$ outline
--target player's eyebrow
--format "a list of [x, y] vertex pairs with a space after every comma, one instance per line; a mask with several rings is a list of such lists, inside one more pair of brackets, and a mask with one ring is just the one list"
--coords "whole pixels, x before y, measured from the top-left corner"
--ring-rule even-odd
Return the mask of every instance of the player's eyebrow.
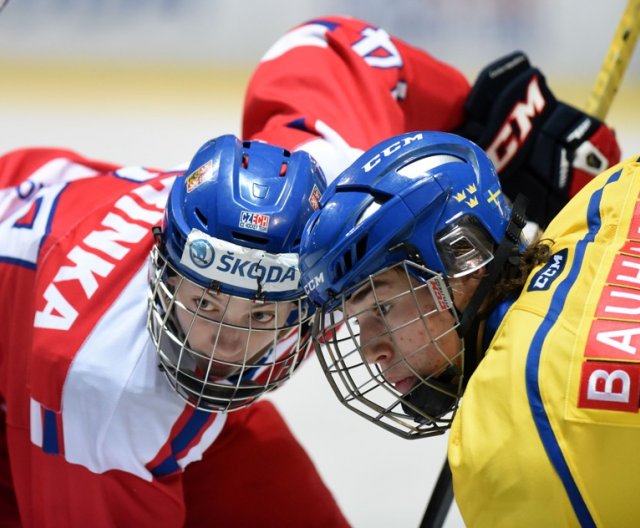
[[356, 305], [362, 303], [369, 295], [373, 294], [374, 289], [379, 289], [391, 285], [391, 281], [387, 278], [374, 278], [373, 283], [369, 281], [354, 293], [349, 299], [348, 304]]

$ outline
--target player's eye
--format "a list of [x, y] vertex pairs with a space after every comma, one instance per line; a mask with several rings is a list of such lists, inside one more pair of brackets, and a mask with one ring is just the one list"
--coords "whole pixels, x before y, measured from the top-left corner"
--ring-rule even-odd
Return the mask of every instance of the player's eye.
[[196, 297], [192, 297], [192, 304], [194, 308], [201, 312], [213, 312], [216, 308], [215, 304], [210, 300], [206, 298]]
[[270, 323], [275, 319], [275, 313], [271, 311], [254, 311], [251, 315], [254, 322], [256, 322], [262, 325]]
[[377, 308], [377, 313], [383, 317], [388, 315], [391, 310], [392, 306], [392, 303], [378, 303]]

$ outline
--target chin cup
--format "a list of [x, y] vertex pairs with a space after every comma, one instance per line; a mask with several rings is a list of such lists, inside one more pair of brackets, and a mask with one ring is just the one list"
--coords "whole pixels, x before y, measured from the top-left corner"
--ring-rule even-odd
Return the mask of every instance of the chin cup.
[[437, 420], [452, 411], [458, 399], [457, 395], [452, 394], [457, 392], [456, 387], [452, 382], [455, 377], [460, 375], [459, 371], [456, 367], [450, 366], [437, 378], [431, 379], [427, 383], [421, 382], [408, 393], [403, 399], [402, 407], [405, 413], [412, 417], [417, 423], [423, 423]]

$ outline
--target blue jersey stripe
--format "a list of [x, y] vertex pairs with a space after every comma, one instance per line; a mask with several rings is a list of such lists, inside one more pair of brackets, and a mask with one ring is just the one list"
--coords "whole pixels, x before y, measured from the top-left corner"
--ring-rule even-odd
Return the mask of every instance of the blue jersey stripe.
[[43, 408], [43, 433], [42, 448], [45, 453], [50, 454], [59, 454], [60, 450], [56, 414], [54, 411]]
[[304, 25], [322, 25], [326, 27], [331, 31], [335, 30], [340, 24], [336, 22], [323, 19], [314, 19], [305, 23]]
[[207, 424], [211, 418], [213, 414], [200, 410], [195, 410], [184, 426], [171, 442], [171, 454], [149, 471], [157, 478], [159, 478], [181, 470], [178, 461], [182, 453], [196, 437], [199, 433]]
[[585, 253], [588, 246], [594, 239], [601, 227], [601, 219], [599, 209], [604, 188], [619, 179], [621, 170], [611, 175], [603, 187], [594, 192], [589, 203], [587, 213], [588, 233], [576, 244], [574, 257], [571, 267], [567, 276], [559, 285], [553, 296], [548, 314], [539, 327], [535, 334], [528, 352], [525, 372], [527, 392], [531, 413], [548, 456], [562, 481], [572, 506], [581, 525], [585, 527], [596, 527], [595, 523], [576, 484], [556, 438], [554, 434], [541, 398], [539, 379], [539, 371], [541, 351], [548, 334], [557, 321], [560, 314], [563, 310], [567, 295], [578, 277], [582, 266]]
[[196, 409], [185, 425], [184, 427], [171, 443], [172, 452], [177, 455], [182, 451], [187, 448], [210, 419], [213, 415], [211, 413]]

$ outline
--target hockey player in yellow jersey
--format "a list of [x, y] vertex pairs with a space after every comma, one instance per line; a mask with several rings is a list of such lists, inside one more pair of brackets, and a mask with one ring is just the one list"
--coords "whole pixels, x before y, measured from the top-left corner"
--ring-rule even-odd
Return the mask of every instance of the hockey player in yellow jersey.
[[456, 498], [470, 526], [640, 526], [640, 507], [635, 484], [640, 473], [640, 414], [640, 164], [637, 157], [615, 166], [594, 180], [567, 205], [545, 231], [545, 238], [553, 241], [551, 258], [532, 272], [523, 291], [502, 322], [484, 358], [467, 385], [463, 404], [453, 424], [449, 442], [449, 460], [453, 472]]
[[505, 198], [491, 162], [475, 144], [456, 135], [434, 132], [416, 132], [389, 139], [368, 151], [330, 185], [303, 235], [301, 256], [302, 282], [318, 308], [314, 329], [316, 349], [324, 371], [341, 402], [381, 427], [408, 438], [426, 437], [450, 431], [448, 453], [457, 503], [466, 524], [471, 527], [524, 526], [640, 526], [640, 508], [636, 487], [640, 465], [640, 164], [634, 158], [608, 169], [585, 186], [555, 218], [537, 243], [527, 246], [521, 234], [526, 209], [521, 198], [510, 204]]

